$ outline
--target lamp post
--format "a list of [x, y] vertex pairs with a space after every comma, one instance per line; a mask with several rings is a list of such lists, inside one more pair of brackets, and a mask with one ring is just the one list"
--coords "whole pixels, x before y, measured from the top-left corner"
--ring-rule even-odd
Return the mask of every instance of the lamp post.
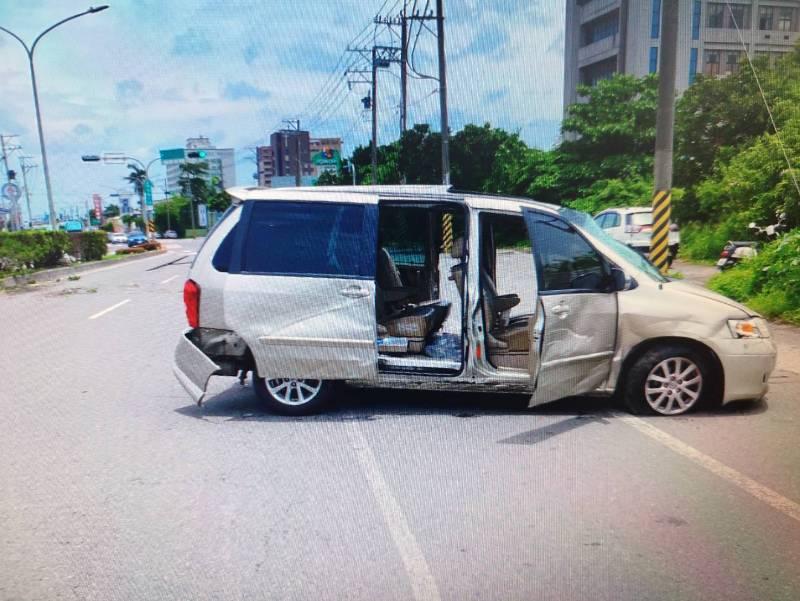
[[[152, 159], [146, 165], [141, 160], [123, 153], [104, 153], [101, 159], [101, 155], [81, 155], [82, 162], [98, 162], [102, 161], [108, 164], [121, 164], [127, 161], [132, 161], [136, 163], [141, 167], [145, 174], [145, 181], [142, 185], [143, 189], [140, 195], [140, 205], [146, 233], [148, 239], [152, 239], [152, 234], [148, 229], [147, 206], [145, 196], [146, 186], [152, 186], [149, 176], [149, 169], [155, 162], [160, 160], [160, 156]], [[127, 164], [130, 169], [133, 165]]]
[[34, 64], [34, 52], [38, 43], [43, 36], [64, 23], [88, 14], [93, 14], [108, 9], [109, 5], [102, 5], [97, 7], [91, 7], [85, 11], [66, 18], [47, 28], [36, 37], [30, 47], [17, 35], [4, 27], [0, 26], [0, 30], [4, 31], [21, 43], [27, 54], [29, 62], [36, 118], [41, 154], [43, 170], [48, 200], [49, 219], [52, 231], [57, 229], [55, 211], [44, 139]]

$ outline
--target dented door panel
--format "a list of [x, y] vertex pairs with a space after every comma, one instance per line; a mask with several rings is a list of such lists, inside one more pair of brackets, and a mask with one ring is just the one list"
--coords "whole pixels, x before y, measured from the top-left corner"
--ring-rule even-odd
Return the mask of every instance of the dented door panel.
[[373, 280], [316, 277], [241, 275], [231, 276], [226, 283], [226, 295], [230, 300], [225, 307], [225, 322], [245, 340], [253, 355], [259, 376], [266, 377], [326, 379], [365, 378], [377, 376], [376, 318], [375, 313], [375, 285]]

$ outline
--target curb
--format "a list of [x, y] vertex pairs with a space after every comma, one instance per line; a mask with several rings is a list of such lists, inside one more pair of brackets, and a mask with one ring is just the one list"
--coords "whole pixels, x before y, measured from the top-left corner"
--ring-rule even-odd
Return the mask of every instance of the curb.
[[52, 281], [57, 281], [65, 278], [108, 265], [115, 265], [147, 258], [151, 258], [169, 252], [165, 249], [161, 249], [128, 256], [121, 259], [112, 260], [100, 260], [57, 268], [47, 269], [23, 275], [12, 275], [0, 280], [0, 289]]

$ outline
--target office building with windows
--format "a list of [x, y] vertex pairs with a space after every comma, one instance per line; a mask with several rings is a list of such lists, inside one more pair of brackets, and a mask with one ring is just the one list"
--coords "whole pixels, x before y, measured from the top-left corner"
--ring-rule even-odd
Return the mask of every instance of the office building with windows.
[[[772, 63], [779, 56], [791, 50], [800, 36], [800, 0], [679, 0], [679, 25], [676, 87], [680, 93], [692, 83], [698, 73], [714, 76], [724, 76], [740, 70], [745, 53], [751, 57], [766, 56]], [[579, 100], [576, 89], [579, 84], [591, 85], [616, 73], [624, 73], [640, 76], [657, 72], [661, 27], [661, 0], [566, 0], [564, 108]]]
[[212, 144], [208, 138], [200, 136], [195, 138], [188, 138], [183, 148], [160, 150], [161, 162], [165, 169], [167, 190], [171, 194], [181, 193], [180, 180], [183, 174], [181, 167], [184, 163], [207, 163], [207, 172], [205, 178], [208, 184], [222, 189], [236, 185], [235, 164], [235, 153], [233, 148], [218, 148]]
[[291, 186], [295, 185], [298, 161], [298, 151], [303, 185], [311, 185], [324, 172], [338, 169], [341, 161], [342, 139], [333, 137], [323, 138], [311, 138], [308, 131], [283, 130], [270, 134], [270, 145], [257, 147], [257, 178], [260, 186], [275, 187]]

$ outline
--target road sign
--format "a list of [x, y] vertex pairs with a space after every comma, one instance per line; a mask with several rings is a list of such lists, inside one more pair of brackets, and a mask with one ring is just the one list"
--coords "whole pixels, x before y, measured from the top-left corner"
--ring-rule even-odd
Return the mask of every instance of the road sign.
[[14, 183], [9, 182], [0, 187], [0, 193], [2, 193], [2, 196], [12, 201], [12, 202], [16, 202], [20, 198], [21, 194], [20, 188]]
[[146, 206], [153, 206], [152, 189], [152, 184], [151, 180], [147, 179], [144, 183], [145, 202]]
[[208, 226], [208, 219], [207, 206], [204, 204], [198, 204], [197, 208], [198, 214], [198, 225], [204, 228]]

